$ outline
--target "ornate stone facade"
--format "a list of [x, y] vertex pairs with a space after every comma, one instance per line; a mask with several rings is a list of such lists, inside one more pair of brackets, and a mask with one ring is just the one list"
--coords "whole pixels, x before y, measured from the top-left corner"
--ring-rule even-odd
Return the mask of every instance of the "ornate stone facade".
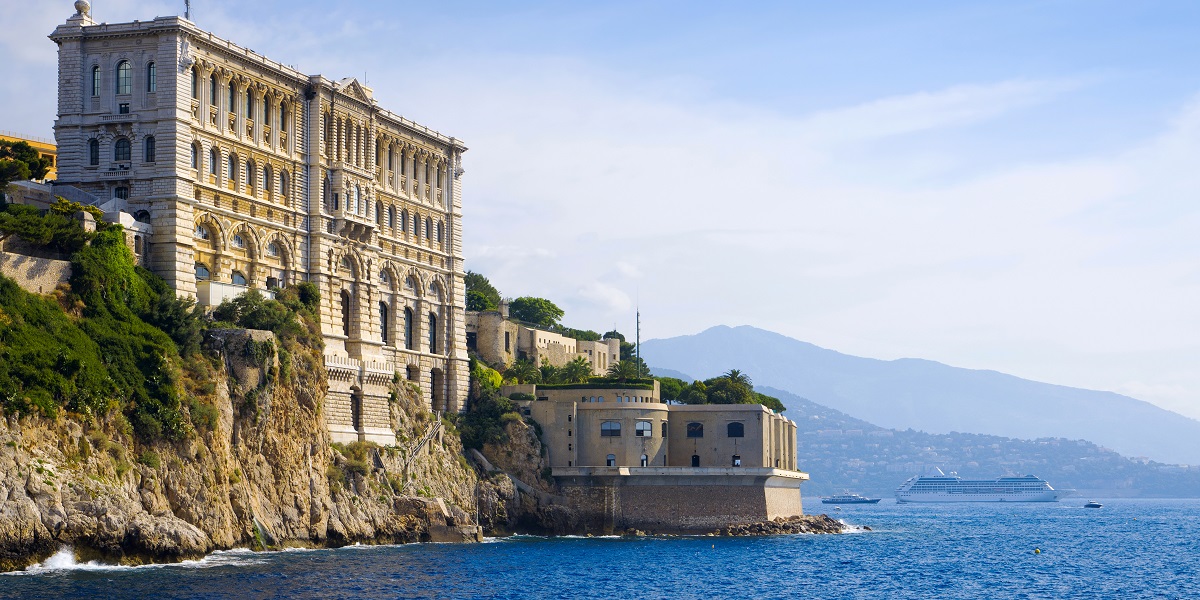
[[468, 386], [461, 228], [461, 142], [380, 108], [368, 87], [354, 79], [333, 80], [303, 73], [202, 30], [182, 17], [160, 17], [144, 22], [97, 24], [89, 17], [87, 2], [78, 2], [78, 11], [49, 36], [59, 45], [58, 184], [75, 187], [103, 201], [121, 199], [128, 213], [146, 215], [154, 230], [146, 251], [146, 264], [182, 294], [212, 303], [250, 288], [264, 290], [302, 281], [315, 282], [321, 294], [321, 319], [331, 388], [325, 413], [335, 441], [367, 440], [395, 443], [387, 418], [388, 386], [395, 376], [417, 382], [432, 410], [461, 410]]

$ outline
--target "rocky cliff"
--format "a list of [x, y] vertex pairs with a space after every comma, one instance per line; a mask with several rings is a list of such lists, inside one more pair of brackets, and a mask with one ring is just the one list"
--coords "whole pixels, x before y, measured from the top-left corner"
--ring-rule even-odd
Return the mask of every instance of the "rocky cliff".
[[119, 412], [100, 420], [61, 413], [55, 418], [0, 413], [0, 571], [18, 569], [41, 560], [67, 545], [81, 558], [133, 564], [196, 558], [214, 550], [238, 547], [336, 546], [354, 543], [475, 540], [481, 533], [474, 523], [478, 478], [463, 457], [458, 437], [424, 408], [414, 389], [399, 381], [394, 387], [392, 417], [401, 445], [384, 449], [367, 444], [331, 445], [320, 410], [326, 387], [317, 355], [301, 352], [276, 352], [272, 333], [246, 330], [210, 331], [206, 344], [211, 378], [190, 384], [192, 422], [205, 424], [181, 441], [142, 443]]

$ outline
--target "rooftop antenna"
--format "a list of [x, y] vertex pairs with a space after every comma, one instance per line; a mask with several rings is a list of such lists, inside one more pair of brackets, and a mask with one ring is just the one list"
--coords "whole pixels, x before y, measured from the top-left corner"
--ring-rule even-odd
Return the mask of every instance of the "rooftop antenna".
[[191, 20], [190, 13], [190, 0], [185, 0], [185, 19], [189, 20], [190, 21]]
[[635, 335], [636, 343], [635, 348], [636, 358], [636, 362], [638, 370], [638, 377], [640, 378], [643, 376], [642, 371], [642, 362], [640, 358], [640, 307], [636, 308], [636, 318]]

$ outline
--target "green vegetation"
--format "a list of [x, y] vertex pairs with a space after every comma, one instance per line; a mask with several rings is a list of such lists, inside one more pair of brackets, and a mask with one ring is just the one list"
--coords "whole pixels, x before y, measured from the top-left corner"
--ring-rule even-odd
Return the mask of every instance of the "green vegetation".
[[470, 373], [471, 380], [467, 411], [458, 417], [456, 425], [465, 448], [481, 449], [484, 444], [496, 444], [506, 442], [508, 438], [506, 428], [508, 423], [521, 420], [514, 403], [499, 395], [499, 384], [487, 373], [493, 370], [472, 358]]
[[495, 288], [485, 276], [468, 270], [464, 280], [466, 290], [467, 310], [476, 311], [496, 310], [499, 306], [501, 299], [499, 291]]
[[733, 369], [722, 375], [703, 381], [695, 381], [689, 384], [677, 378], [663, 377], [657, 378], [660, 384], [660, 393], [663, 400], [679, 402], [683, 404], [760, 404], [778, 413], [782, 413], [786, 408], [779, 399], [754, 391], [752, 382], [749, 376], [737, 369]]
[[0, 140], [0, 190], [4, 189], [13, 181], [36, 179], [42, 179], [47, 173], [51, 165], [50, 159], [41, 157], [37, 150], [26, 142], [22, 141], [17, 142]]
[[93, 233], [85, 232], [73, 216], [80, 211], [87, 211], [99, 220], [102, 215], [99, 209], [59, 198], [48, 210], [43, 211], [31, 206], [5, 203], [0, 198], [0, 244], [14, 236], [34, 247], [43, 248], [67, 255], [80, 250], [94, 237]]
[[[69, 289], [57, 290], [53, 296], [44, 297], [25, 292], [11, 280], [0, 276], [0, 408], [9, 413], [55, 416], [62, 410], [82, 415], [85, 420], [108, 419], [144, 441], [184, 439], [197, 427], [213, 429], [218, 418], [215, 409], [194, 396], [213, 393], [212, 366], [201, 355], [200, 343], [209, 324], [193, 301], [178, 299], [164, 281], [134, 263], [121, 226], [99, 223], [95, 234], [85, 234], [71, 215], [85, 209], [61, 200], [44, 214], [33, 214], [24, 207], [6, 206], [1, 214], [15, 215], [14, 232], [35, 247], [66, 249], [78, 247], [71, 256], [72, 274]], [[316, 318], [318, 299], [315, 286], [306, 284], [280, 291], [280, 301], [268, 301], [255, 293], [222, 306], [220, 318], [238, 326], [272, 330], [282, 342], [281, 359], [302, 345], [309, 349], [303, 373], [319, 373], [320, 334]], [[192, 394], [185, 406], [181, 401], [185, 384]]]
[[514, 319], [545, 328], [554, 328], [566, 313], [549, 299], [525, 296], [512, 300], [509, 305], [509, 314]]

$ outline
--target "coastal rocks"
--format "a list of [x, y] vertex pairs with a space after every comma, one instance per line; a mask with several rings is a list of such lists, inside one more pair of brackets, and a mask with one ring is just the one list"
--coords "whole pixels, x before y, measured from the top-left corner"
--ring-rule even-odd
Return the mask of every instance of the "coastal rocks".
[[[15, 570], [43, 560], [65, 546], [72, 546], [77, 559], [132, 564], [198, 558], [217, 549], [337, 546], [349, 544], [479, 540], [480, 530], [471, 519], [476, 507], [477, 477], [462, 456], [457, 434], [442, 432], [417, 451], [411, 445], [437, 423], [411, 386], [398, 385], [391, 410], [400, 445], [384, 448], [362, 443], [344, 447], [331, 444], [320, 409], [327, 387], [317, 354], [270, 352], [271, 333], [225, 330], [209, 339], [209, 350], [220, 353], [208, 388], [192, 387], [191, 410], [208, 411], [208, 418], [191, 418], [197, 431], [179, 442], [158, 441], [149, 445], [134, 437], [127, 421], [118, 412], [96, 420], [65, 414], [56, 418], [0, 416], [0, 571]], [[279, 360], [288, 355], [291, 369], [280, 369]]]
[[841, 533], [846, 530], [846, 526], [840, 522], [825, 515], [806, 515], [787, 518], [777, 518], [771, 521], [757, 523], [733, 525], [727, 528], [722, 534], [730, 536], [748, 536], [798, 534], [806, 533], [817, 534], [832, 534]]

